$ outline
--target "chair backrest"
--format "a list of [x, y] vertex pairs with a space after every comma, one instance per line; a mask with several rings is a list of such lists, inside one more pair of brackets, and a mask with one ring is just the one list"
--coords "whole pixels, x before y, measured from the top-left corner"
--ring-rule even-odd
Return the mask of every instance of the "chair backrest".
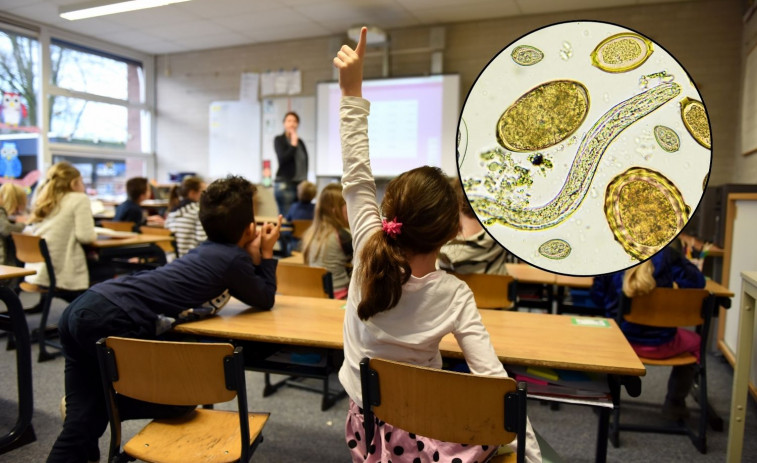
[[295, 265], [279, 263], [277, 267], [277, 293], [284, 295], [324, 298], [333, 298], [333, 288], [332, 275], [327, 269], [320, 267], [314, 267], [303, 265]]
[[227, 363], [234, 353], [234, 347], [230, 344], [216, 343], [197, 343], [154, 341], [114, 337], [109, 337], [100, 343], [99, 347], [106, 370], [115, 392], [140, 400], [161, 404], [176, 405], [185, 405], [208, 404], [228, 401], [236, 397], [236, 390], [227, 388], [226, 377]]
[[135, 223], [127, 221], [101, 221], [101, 227], [116, 231], [130, 232], [133, 231]]
[[[156, 227], [146, 226], [141, 226], [139, 230], [141, 234], [151, 235], [172, 236], [171, 230], [167, 228]], [[159, 247], [165, 252], [169, 253], [177, 251], [174, 245], [175, 239], [170, 241], [163, 241], [154, 243]]]
[[525, 453], [526, 397], [525, 383], [517, 384], [513, 378], [480, 376], [429, 368], [381, 359], [364, 359], [360, 362], [363, 401], [366, 429], [366, 445], [371, 446], [375, 421], [372, 415], [408, 432], [443, 441], [472, 445], [491, 445], [508, 444], [518, 437], [518, 461], [522, 461]]
[[291, 220], [292, 228], [292, 237], [298, 239], [302, 239], [304, 235], [307, 230], [312, 224], [313, 220], [305, 220], [302, 219], [298, 220]]
[[45, 240], [41, 237], [23, 233], [12, 232], [11, 236], [15, 247], [16, 257], [17, 260], [23, 263], [37, 263], [44, 262], [44, 257], [41, 252], [39, 243]]
[[510, 309], [514, 307], [514, 297], [517, 293], [514, 278], [510, 275], [480, 274], [460, 274], [454, 273], [455, 276], [465, 282], [469, 286], [473, 293], [476, 304], [479, 309]]
[[626, 321], [648, 326], [661, 327], [679, 327], [703, 325], [710, 318], [714, 305], [714, 300], [709, 291], [702, 289], [656, 288], [646, 295], [629, 298], [621, 296], [619, 315]]

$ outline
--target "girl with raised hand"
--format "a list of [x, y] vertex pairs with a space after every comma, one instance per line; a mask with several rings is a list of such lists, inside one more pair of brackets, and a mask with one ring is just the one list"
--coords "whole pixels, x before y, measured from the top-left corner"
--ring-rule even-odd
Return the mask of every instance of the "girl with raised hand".
[[[344, 45], [332, 62], [338, 68], [342, 97], [340, 110], [343, 165], [343, 190], [355, 251], [354, 268], [348, 296], [343, 332], [345, 360], [339, 373], [340, 380], [351, 400], [346, 422], [345, 435], [354, 461], [450, 461], [453, 457], [465, 461], [485, 461], [495, 451], [493, 447], [469, 446], [439, 441], [411, 434], [388, 423], [376, 424], [374, 442], [364, 442], [364, 434], [359, 363], [363, 357], [382, 358], [435, 368], [443, 366], [438, 344], [446, 334], [453, 333], [473, 374], [493, 376], [507, 376], [494, 351], [470, 290], [462, 281], [434, 267], [441, 246], [455, 236], [460, 225], [456, 193], [440, 169], [426, 166], [407, 171], [389, 182], [380, 209], [376, 199], [376, 188], [370, 165], [367, 121], [371, 103], [362, 98], [362, 72], [367, 30], [363, 28], [356, 49]], [[541, 462], [540, 451], [529, 422], [526, 446], [528, 462]]]

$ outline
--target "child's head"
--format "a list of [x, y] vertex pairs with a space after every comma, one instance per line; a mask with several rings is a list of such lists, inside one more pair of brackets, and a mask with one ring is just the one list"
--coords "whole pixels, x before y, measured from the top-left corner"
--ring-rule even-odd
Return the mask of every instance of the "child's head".
[[84, 186], [80, 172], [68, 162], [63, 161], [55, 164], [47, 171], [45, 183], [42, 186], [35, 203], [34, 208], [30, 222], [32, 223], [41, 221], [49, 215], [57, 206], [65, 194], [72, 192], [84, 192]]
[[460, 213], [470, 218], [474, 218], [476, 217], [475, 213], [472, 208], [464, 193], [460, 179], [457, 177], [450, 177], [450, 183], [455, 191], [457, 195]]
[[357, 309], [361, 319], [366, 320], [376, 314], [394, 307], [400, 299], [403, 284], [409, 280], [412, 271], [408, 262], [408, 257], [438, 252], [442, 245], [454, 237], [459, 229], [459, 199], [447, 178], [439, 168], [424, 166], [404, 173], [389, 182], [380, 208], [387, 225], [372, 234], [360, 252], [360, 265], [358, 271], [358, 280], [361, 285], [362, 300]]
[[195, 202], [199, 201], [201, 194], [205, 189], [206, 185], [200, 177], [194, 176], [185, 176], [179, 185], [172, 186], [169, 193], [169, 205], [172, 209], [179, 206], [180, 198], [187, 199]]
[[319, 196], [315, 209], [313, 222], [303, 238], [303, 252], [308, 260], [311, 255], [318, 256], [326, 237], [336, 230], [349, 227], [345, 213], [346, 205], [345, 201], [342, 195], [342, 185], [338, 183], [332, 183], [324, 187]]
[[142, 196], [147, 194], [148, 188], [148, 180], [143, 177], [135, 177], [127, 180], [126, 185], [126, 192], [129, 199], [135, 202], [141, 202], [139, 201], [145, 198]]
[[256, 189], [254, 185], [242, 177], [238, 176], [228, 176], [211, 183], [201, 195], [200, 204], [199, 218], [209, 240], [220, 243], [239, 243], [246, 231], [252, 223], [254, 232], [253, 197]]
[[309, 203], [315, 198], [317, 191], [315, 184], [306, 180], [304, 180], [298, 184], [297, 189], [297, 197], [298, 201], [305, 203]]
[[0, 188], [0, 204], [6, 211], [10, 215], [21, 213], [25, 211], [27, 204], [27, 197], [26, 190], [22, 187], [13, 183], [5, 183]]
[[624, 294], [628, 297], [642, 296], [650, 293], [656, 286], [656, 281], [654, 277], [654, 266], [651, 259], [648, 260], [625, 271], [623, 277], [622, 289]]

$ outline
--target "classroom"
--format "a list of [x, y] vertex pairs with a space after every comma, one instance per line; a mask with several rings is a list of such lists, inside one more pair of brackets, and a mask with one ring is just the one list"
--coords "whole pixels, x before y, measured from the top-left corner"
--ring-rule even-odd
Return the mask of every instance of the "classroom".
[[[453, 180], [442, 187], [461, 234], [466, 233], [465, 206], [470, 210], [474, 229], [494, 245], [470, 273], [490, 273], [492, 265], [502, 269], [500, 279], [466, 278], [447, 258], [448, 234], [431, 270], [451, 272], [472, 289], [479, 325], [489, 332], [497, 367], [528, 383], [527, 415], [542, 444], [544, 461], [583, 461], [757, 462], [757, 346], [751, 345], [757, 277], [757, 250], [752, 241], [757, 217], [757, 3], [753, 0], [264, 0], [165, 0], [143, 8], [74, 19], [80, 9], [130, 3], [116, 0], [0, 0], [0, 150], [0, 186], [23, 190], [25, 203], [10, 207], [0, 187], [0, 227], [6, 255], [0, 266], [0, 344], [8, 344], [0, 356], [0, 462], [44, 462], [65, 427], [67, 363], [60, 349], [59, 319], [67, 324], [68, 306], [81, 293], [110, 301], [123, 291], [112, 276], [130, 274], [144, 304], [209, 293], [189, 313], [160, 313], [157, 335], [175, 341], [229, 342], [242, 347], [247, 409], [270, 415], [253, 447], [252, 462], [356, 461], [363, 443], [345, 439], [345, 415], [363, 417], [351, 380], [362, 397], [355, 338], [376, 342], [365, 325], [379, 331], [351, 298], [357, 276], [371, 273], [352, 265], [361, 251], [353, 211], [364, 212], [350, 197], [358, 180], [346, 176], [345, 119], [360, 141], [364, 105], [344, 82], [359, 65], [362, 96], [370, 102], [370, 176], [383, 209], [392, 206], [393, 186], [401, 173], [428, 163]], [[563, 241], [551, 224], [534, 226], [524, 248], [499, 245], [516, 233], [498, 223], [484, 191], [492, 155], [504, 173], [515, 157], [528, 151], [529, 177], [495, 185], [516, 198], [503, 209], [517, 209], [531, 200], [565, 195], [544, 186], [553, 178], [582, 178], [558, 151], [588, 152], [581, 137], [601, 126], [603, 107], [611, 128], [612, 107], [613, 88], [600, 90], [558, 66], [581, 63], [601, 76], [612, 75], [598, 52], [614, 30], [627, 29], [649, 56], [644, 73], [625, 72], [635, 88], [626, 97], [680, 83], [684, 95], [653, 115], [658, 121], [675, 109], [675, 123], [617, 129], [618, 159], [617, 170], [644, 164], [655, 186], [678, 183], [664, 191], [675, 213], [652, 213], [650, 223], [676, 219], [675, 232], [653, 246], [632, 246], [621, 226], [613, 228], [605, 198], [584, 182], [577, 212], [566, 205], [559, 219], [591, 237], [594, 215], [580, 213], [593, 203], [613, 251], [607, 252], [579, 233]], [[651, 256], [657, 266], [669, 253], [698, 268], [697, 284], [656, 278], [658, 287], [699, 288], [707, 343], [691, 351], [690, 365], [674, 367], [642, 356], [623, 325], [606, 319], [637, 297], [618, 297], [627, 287], [603, 287], [615, 310], [596, 305], [600, 274], [624, 270]], [[523, 150], [508, 143], [500, 126], [480, 129], [476, 103], [497, 100], [496, 118], [528, 105], [528, 97], [551, 91], [546, 80], [570, 87], [587, 108], [558, 143]], [[159, 292], [166, 272], [210, 243], [237, 243], [252, 265], [233, 274], [195, 275], [185, 294]], [[228, 197], [219, 188], [248, 188], [225, 178], [230, 173], [254, 183], [255, 231], [228, 232], [206, 209]], [[467, 372], [487, 369], [468, 358], [470, 349], [452, 328], [437, 337], [427, 361], [407, 362]], [[697, 375], [686, 383], [683, 410], [661, 430], [635, 432], [623, 423], [653, 424], [665, 415], [677, 372], [688, 366]], [[68, 190], [90, 200], [74, 204], [69, 193], [51, 200], [87, 216], [87, 227], [36, 204], [60, 177]], [[410, 240], [409, 219], [382, 209], [375, 219], [390, 244]], [[30, 230], [48, 240], [39, 262], [26, 260], [23, 236]], [[427, 461], [402, 448], [378, 427], [392, 461]], [[86, 461], [106, 461], [112, 437], [110, 423]], [[691, 94], [706, 114], [699, 134], [684, 115]], [[139, 418], [123, 422], [124, 443], [149, 422]], [[322, 268], [314, 295], [302, 288], [313, 266]], [[64, 251], [51, 243], [62, 234], [76, 254], [57, 261]], [[472, 148], [479, 133], [488, 134], [497, 148]], [[542, 59], [554, 72], [524, 78]], [[617, 185], [621, 176], [613, 178], [599, 168], [595, 180]], [[17, 303], [30, 339], [12, 337], [20, 329]], [[492, 78], [503, 61], [518, 72]], [[572, 251], [584, 267], [575, 272], [565, 257]], [[403, 261], [416, 279], [417, 259], [428, 251]], [[238, 402], [227, 399], [215, 409], [237, 411]], [[576, 387], [578, 377], [591, 379], [592, 392]], [[532, 39], [517, 57], [513, 48], [525, 37]], [[241, 280], [246, 270], [260, 280], [246, 286]], [[694, 430], [688, 435], [674, 434], [684, 422]], [[697, 150], [710, 160], [680, 157]], [[463, 388], [471, 409], [476, 392]], [[109, 288], [83, 292], [97, 281]], [[318, 226], [338, 231], [325, 239]], [[368, 318], [390, 321], [389, 311]], [[55, 279], [43, 260], [55, 262]], [[501, 96], [484, 84], [502, 85]], [[57, 288], [52, 296], [46, 286], [57, 279]], [[361, 25], [368, 30], [360, 50]], [[321, 218], [327, 207], [340, 213]]]

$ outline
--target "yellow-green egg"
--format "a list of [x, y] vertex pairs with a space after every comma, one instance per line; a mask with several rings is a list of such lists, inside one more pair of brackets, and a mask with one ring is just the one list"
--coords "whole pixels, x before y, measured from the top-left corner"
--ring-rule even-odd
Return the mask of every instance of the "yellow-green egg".
[[591, 53], [591, 60], [593, 65], [606, 72], [616, 73], [629, 71], [642, 65], [653, 52], [653, 46], [651, 41], [641, 35], [629, 32], [625, 32], [613, 35], [600, 42]]
[[547, 148], [562, 142], [578, 129], [586, 117], [589, 107], [589, 95], [585, 86], [579, 82], [568, 80], [557, 80], [544, 83], [526, 92], [504, 111], [496, 126], [497, 141], [505, 148], [512, 151], [521, 152], [533, 151]]

